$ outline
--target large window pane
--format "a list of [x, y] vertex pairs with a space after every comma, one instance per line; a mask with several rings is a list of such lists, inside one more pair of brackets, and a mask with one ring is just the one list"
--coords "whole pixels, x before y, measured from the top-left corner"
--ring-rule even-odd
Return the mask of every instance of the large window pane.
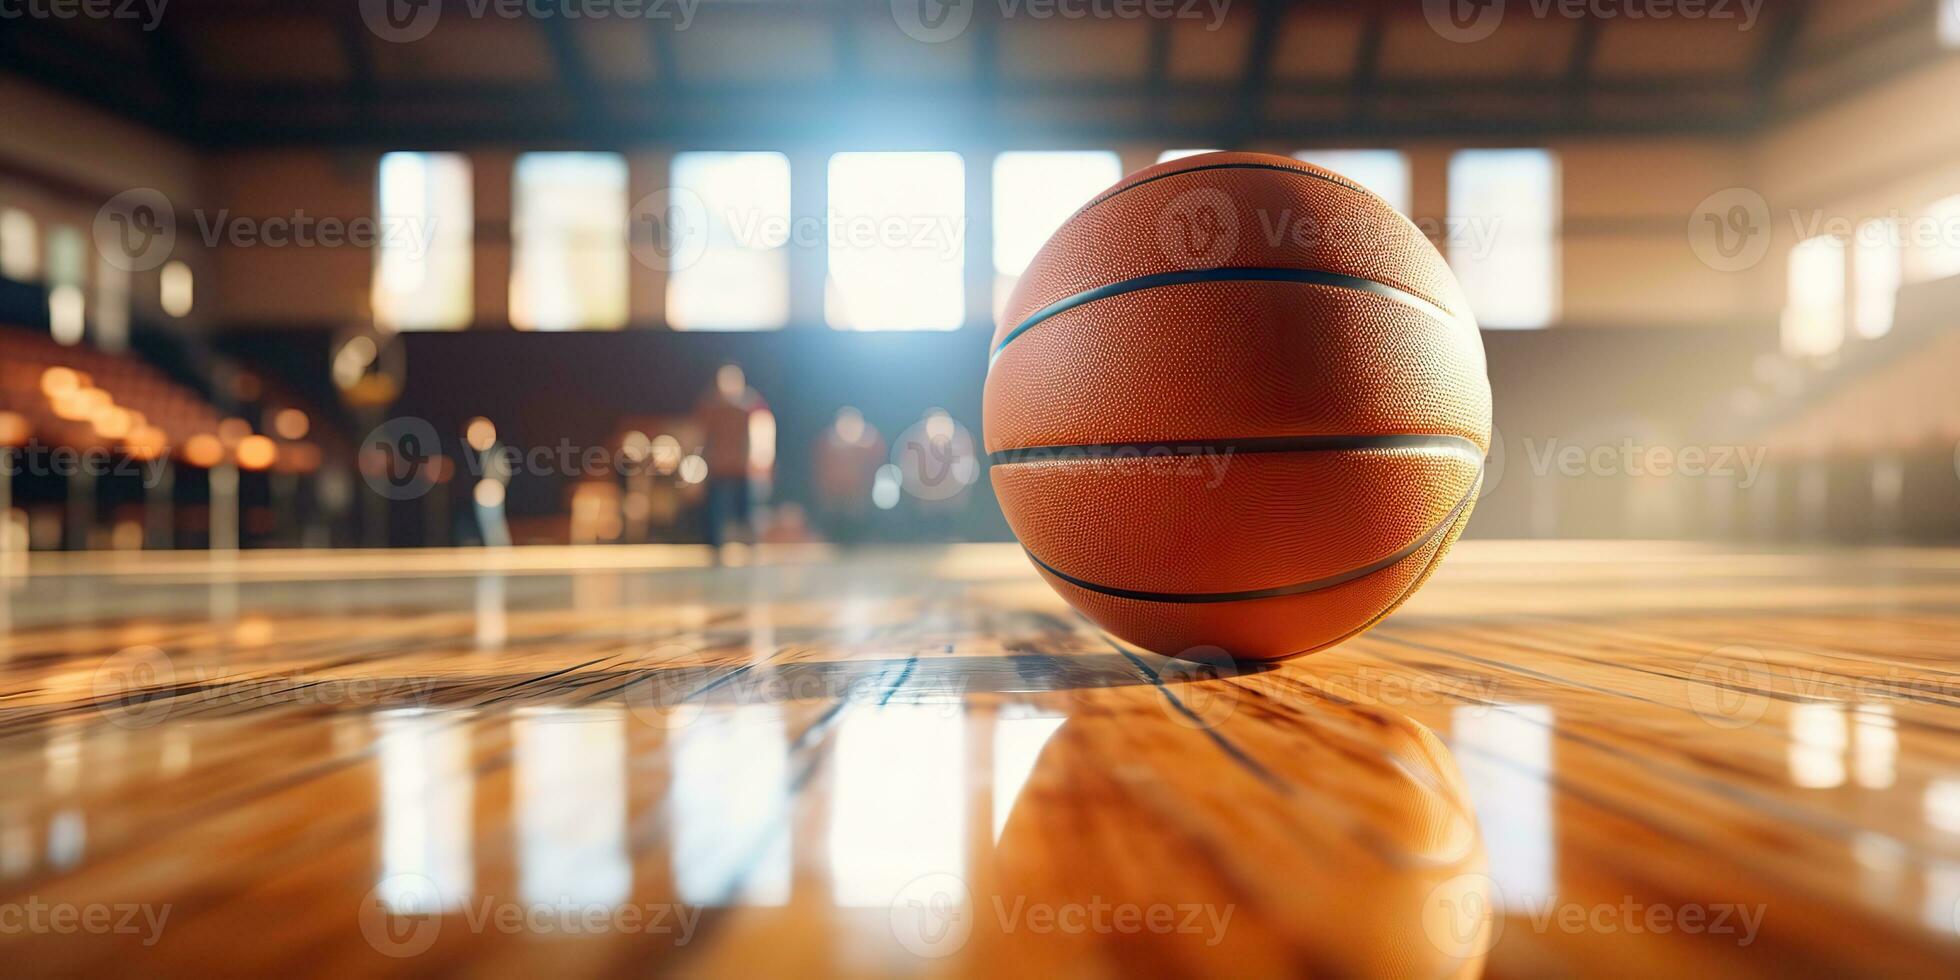
[[1859, 225], [1853, 258], [1854, 291], [1853, 296], [1854, 327], [1858, 335], [1865, 338], [1877, 338], [1892, 328], [1896, 304], [1896, 294], [1901, 282], [1901, 262], [1898, 223], [1890, 219], [1870, 219]]
[[1454, 155], [1449, 164], [1449, 216], [1452, 227], [1489, 227], [1494, 232], [1486, 241], [1477, 236], [1451, 236], [1448, 256], [1481, 326], [1488, 328], [1535, 328], [1550, 325], [1557, 312], [1557, 171], [1555, 158], [1547, 150], [1465, 150]]
[[1845, 246], [1843, 241], [1833, 236], [1818, 236], [1800, 242], [1792, 251], [1789, 258], [1786, 304], [1782, 315], [1782, 348], [1792, 356], [1816, 356], [1832, 353], [1840, 347], [1844, 339]]
[[1382, 198], [1400, 213], [1408, 214], [1410, 202], [1410, 168], [1406, 154], [1396, 150], [1376, 149], [1324, 149], [1296, 151], [1295, 158], [1336, 172], [1358, 183]]
[[39, 273], [39, 248], [37, 228], [34, 218], [26, 211], [14, 208], [0, 208], [0, 276], [19, 281], [32, 281]]
[[1122, 177], [1120, 160], [1113, 151], [1064, 151], [1060, 152], [1012, 152], [1000, 154], [995, 160], [993, 176], [993, 260], [995, 271], [994, 308], [998, 314], [1022, 272], [1049, 237], [1076, 210]]
[[50, 335], [61, 344], [72, 345], [82, 341], [85, 332], [87, 305], [85, 293], [88, 248], [80, 229], [64, 225], [51, 228], [47, 238], [46, 277], [50, 318]]
[[523, 154], [516, 162], [512, 231], [514, 248], [509, 300], [511, 323], [521, 330], [617, 329], [627, 321], [627, 169], [623, 157], [613, 153], [555, 152]]
[[378, 209], [381, 225], [371, 300], [376, 324], [397, 329], [458, 329], [468, 325], [473, 315], [472, 268], [473, 217], [470, 164], [461, 154], [393, 152], [382, 155], [378, 172]]
[[666, 305], [668, 323], [676, 329], [747, 330], [781, 328], [789, 318], [790, 163], [784, 154], [772, 152], [691, 152], [675, 155], [671, 171], [671, 196], [692, 195], [692, 199], [670, 203], [706, 222], [705, 247], [690, 262], [677, 262], [669, 271]]
[[1911, 238], [1913, 260], [1909, 271], [1912, 281], [1917, 282], [1960, 275], [1960, 239], [1960, 209], [1960, 194], [1935, 201], [1927, 206], [1921, 230], [1915, 231]]
[[961, 155], [950, 152], [851, 152], [834, 154], [829, 163], [828, 266], [825, 301], [826, 321], [834, 328], [864, 330], [955, 329], [964, 322], [964, 248], [965, 228], [964, 169]]

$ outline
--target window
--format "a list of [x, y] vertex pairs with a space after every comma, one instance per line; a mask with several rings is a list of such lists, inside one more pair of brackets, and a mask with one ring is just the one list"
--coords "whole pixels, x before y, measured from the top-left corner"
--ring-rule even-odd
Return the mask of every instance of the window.
[[371, 301], [376, 324], [397, 329], [459, 329], [468, 325], [473, 315], [472, 239], [474, 234], [470, 165], [461, 154], [392, 152], [382, 155], [378, 171], [379, 236]]
[[1938, 26], [1938, 35], [1943, 46], [1950, 48], [1960, 48], [1960, 3], [1953, 0], [1946, 0], [1939, 5]]
[[627, 321], [627, 167], [619, 154], [591, 152], [524, 153], [516, 160], [512, 227], [513, 253], [509, 300], [511, 324], [519, 329], [546, 330], [618, 329]]
[[789, 319], [789, 235], [791, 223], [791, 171], [787, 156], [773, 152], [692, 152], [675, 155], [671, 171], [672, 196], [692, 195], [691, 199], [665, 202], [683, 212], [697, 205], [702, 213], [694, 217], [706, 223], [704, 248], [690, 262], [691, 249], [677, 250], [669, 269], [666, 300], [667, 321], [674, 329], [752, 330], [781, 328]]
[[1893, 324], [1897, 291], [1901, 283], [1901, 262], [1898, 223], [1890, 219], [1870, 219], [1858, 226], [1853, 257], [1853, 323], [1856, 333], [1863, 338], [1875, 338], [1888, 333]]
[[1554, 155], [1541, 149], [1461, 151], [1449, 161], [1449, 219], [1452, 227], [1488, 225], [1491, 235], [1448, 236], [1449, 258], [1480, 324], [1487, 328], [1538, 328], [1551, 324], [1557, 309], [1557, 175]]
[[956, 329], [964, 322], [964, 240], [965, 236], [964, 167], [960, 154], [949, 152], [845, 152], [831, 157], [828, 176], [828, 271], [825, 299], [826, 320], [833, 328], [861, 330]]
[[1400, 151], [1381, 149], [1330, 149], [1300, 151], [1294, 154], [1295, 158], [1333, 171], [1347, 177], [1381, 197], [1396, 210], [1406, 215], [1410, 205], [1410, 166], [1406, 155]]
[[1197, 148], [1195, 149], [1168, 149], [1161, 152], [1157, 159], [1156, 163], [1162, 163], [1197, 155], [1214, 152], [1219, 152], [1215, 149], [1209, 149]]
[[1817, 236], [1800, 242], [1791, 252], [1789, 260], [1786, 304], [1782, 316], [1782, 345], [1785, 353], [1794, 356], [1819, 356], [1833, 353], [1841, 346], [1844, 336], [1844, 313], [1846, 248], [1842, 240], [1832, 236]]
[[113, 260], [105, 253], [98, 253], [94, 275], [96, 346], [108, 352], [119, 353], [127, 349], [131, 312], [130, 289], [130, 271], [124, 267], [128, 260], [119, 256]]
[[1912, 281], [1918, 282], [1960, 275], [1960, 194], [1935, 201], [1926, 208], [1924, 217], [1925, 233], [1913, 235]]
[[27, 212], [14, 208], [0, 209], [0, 276], [23, 282], [33, 280], [39, 273], [39, 246], [35, 221]]
[[189, 267], [181, 260], [171, 260], [160, 269], [159, 286], [159, 303], [164, 312], [173, 317], [183, 317], [189, 314], [193, 307], [194, 293], [193, 275]]
[[1122, 178], [1121, 162], [1115, 153], [1106, 151], [1069, 151], [1061, 152], [1004, 152], [995, 159], [993, 178], [993, 262], [995, 271], [994, 306], [997, 315], [1022, 272], [1056, 229], [1081, 206]]
[[61, 344], [71, 345], [81, 342], [85, 332], [86, 301], [84, 291], [88, 250], [82, 233], [73, 226], [58, 226], [50, 230], [47, 241], [46, 275], [49, 293], [50, 329], [52, 337]]

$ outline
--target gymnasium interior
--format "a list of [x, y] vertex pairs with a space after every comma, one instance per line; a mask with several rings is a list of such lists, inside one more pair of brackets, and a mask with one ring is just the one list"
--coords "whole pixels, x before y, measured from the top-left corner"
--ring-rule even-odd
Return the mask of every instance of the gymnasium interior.
[[[1960, 1], [1889, 0], [0, 0], [0, 954], [20, 975], [571, 974], [1580, 976], [1954, 974], [1960, 959], [1960, 591]], [[1341, 174], [1400, 214], [1450, 265], [1480, 329], [1492, 414], [1473, 515], [1421, 590], [1373, 629], [1310, 655], [1269, 662], [1138, 648], [1075, 610], [1029, 560], [990, 479], [988, 379], [1010, 297], [1052, 233], [1126, 175], [1216, 150], [1272, 154]]]

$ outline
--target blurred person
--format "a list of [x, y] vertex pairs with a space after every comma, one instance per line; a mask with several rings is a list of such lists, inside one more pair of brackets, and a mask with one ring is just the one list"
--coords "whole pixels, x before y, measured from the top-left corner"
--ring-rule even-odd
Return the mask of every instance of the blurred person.
[[853, 544], [864, 538], [873, 508], [872, 492], [876, 471], [886, 461], [887, 446], [883, 437], [854, 407], [846, 406], [838, 410], [833, 421], [819, 436], [814, 454], [814, 479], [822, 527], [840, 544]]
[[741, 366], [731, 362], [719, 367], [713, 385], [700, 397], [693, 416], [702, 431], [703, 449], [701, 454], [706, 464], [704, 515], [706, 541], [716, 548], [730, 540], [752, 540], [750, 478], [751, 437], [750, 414], [767, 408], [757, 392], [748, 386]]
[[892, 448], [892, 461], [898, 466], [903, 494], [910, 503], [910, 513], [919, 540], [958, 540], [965, 515], [974, 497], [968, 490], [980, 475], [977, 445], [970, 432], [943, 409], [936, 407], [925, 410], [919, 421], [899, 435]]

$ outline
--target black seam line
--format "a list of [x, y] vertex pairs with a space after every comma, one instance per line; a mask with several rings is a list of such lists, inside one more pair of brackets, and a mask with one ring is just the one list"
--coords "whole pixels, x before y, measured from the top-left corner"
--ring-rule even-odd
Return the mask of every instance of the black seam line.
[[1102, 594], [1125, 599], [1172, 604], [1200, 604], [1241, 601], [1298, 595], [1326, 589], [1365, 577], [1403, 561], [1434, 541], [1451, 526], [1474, 499], [1480, 479], [1473, 479], [1461, 500], [1437, 523], [1407, 546], [1380, 560], [1331, 576], [1296, 584], [1264, 589], [1216, 593], [1168, 593], [1131, 590], [1101, 585], [1073, 577], [1052, 567], [1024, 547], [1031, 561], [1057, 577], [1075, 586]]
[[1461, 320], [1430, 300], [1397, 287], [1366, 278], [1318, 269], [1247, 267], [1221, 267], [1209, 269], [1182, 270], [1144, 275], [1089, 289], [1055, 301], [1033, 312], [1001, 340], [990, 357], [989, 366], [998, 359], [1011, 342], [1038, 324], [1065, 311], [1101, 299], [1147, 289], [1184, 284], [1214, 282], [1288, 282], [1348, 289], [1363, 292], [1401, 304], [1445, 324], [1456, 324]]
[[1484, 452], [1470, 438], [1446, 434], [1345, 435], [1308, 435], [1206, 440], [1182, 440], [1030, 447], [998, 450], [988, 455], [991, 465], [1087, 459], [1110, 460], [1190, 456], [1403, 449], [1467, 451], [1480, 458]]
[[1242, 162], [1204, 165], [1175, 170], [1138, 181], [1112, 191], [1085, 204], [1077, 213], [1080, 214], [1136, 188], [1173, 177], [1209, 171], [1226, 170], [1263, 170], [1287, 173], [1331, 183], [1349, 190], [1366, 194], [1372, 193], [1359, 185], [1338, 176], [1309, 169], [1305, 166], [1289, 166], [1277, 164]]

